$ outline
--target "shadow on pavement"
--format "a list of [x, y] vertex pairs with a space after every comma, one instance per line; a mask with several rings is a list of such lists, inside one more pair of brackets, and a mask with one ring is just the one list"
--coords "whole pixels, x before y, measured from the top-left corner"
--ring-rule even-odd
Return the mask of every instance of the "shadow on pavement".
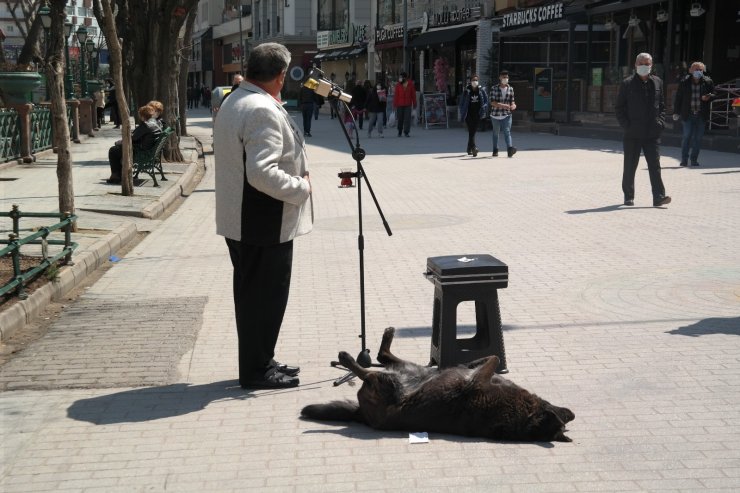
[[210, 403], [226, 399], [243, 400], [317, 388], [319, 384], [333, 381], [313, 382], [304, 384], [294, 388], [269, 390], [265, 389], [245, 390], [241, 388], [237, 380], [228, 380], [199, 385], [181, 383], [157, 387], [149, 387], [123, 391], [112, 394], [77, 400], [67, 410], [67, 416], [78, 421], [85, 421], [93, 424], [100, 425], [141, 422], [180, 416], [204, 410]]
[[596, 208], [577, 210], [569, 210], [564, 212], [571, 215], [591, 213], [598, 212], [609, 212], [623, 210], [650, 209], [655, 207], [644, 207], [634, 206], [625, 206], [621, 204], [617, 204], [613, 205]]
[[668, 334], [694, 337], [715, 334], [740, 335], [740, 317], [728, 318], [718, 318], [714, 317], [701, 320], [693, 324], [681, 327], [667, 332]]
[[[333, 434], [351, 438], [366, 440], [391, 439], [403, 439], [409, 437], [409, 432], [403, 431], [381, 430], [376, 430], [364, 424], [358, 423], [346, 424], [348, 423], [338, 421], [322, 422], [327, 425], [338, 426], [338, 428], [313, 429], [304, 431], [304, 434]], [[429, 433], [429, 441], [442, 441], [460, 443], [484, 443], [529, 444], [539, 446], [543, 448], [553, 448], [554, 444], [550, 442], [528, 442], [493, 440], [489, 440], [479, 437], [472, 437], [438, 433]], [[314, 423], [315, 421], [300, 417], [301, 421]]]
[[[396, 337], [410, 338], [421, 337], [426, 337], [431, 338], [432, 332], [432, 326], [418, 326], [416, 327], [396, 327]], [[457, 335], [464, 337], [471, 337], [475, 336], [477, 329], [475, 324], [457, 324]], [[503, 324], [501, 328], [505, 331], [515, 328], [509, 325]]]
[[85, 421], [99, 425], [148, 421], [183, 415], [203, 410], [212, 402], [225, 399], [246, 399], [251, 397], [239, 385], [237, 380], [229, 380], [200, 385], [181, 383], [157, 387], [140, 388], [76, 401], [67, 410], [67, 417], [80, 421]]

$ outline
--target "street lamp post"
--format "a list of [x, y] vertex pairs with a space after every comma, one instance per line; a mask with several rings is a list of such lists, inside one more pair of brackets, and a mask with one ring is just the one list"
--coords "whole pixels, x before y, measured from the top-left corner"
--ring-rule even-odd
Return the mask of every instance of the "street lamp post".
[[69, 39], [73, 29], [73, 24], [70, 22], [66, 22], [64, 26], [65, 50], [65, 72], [64, 85], [67, 100], [74, 100], [75, 96], [73, 86], [73, 78], [71, 70], [69, 52]]
[[96, 46], [93, 47], [92, 55], [92, 59], [94, 63], [93, 68], [93, 77], [96, 81], [98, 79], [99, 57], [99, 55], [100, 49]]
[[85, 44], [87, 37], [88, 32], [86, 28], [82, 25], [77, 29], [76, 35], [79, 45], [80, 75], [81, 93], [81, 97], [83, 98], [87, 97], [87, 87], [85, 69]]
[[85, 76], [89, 79], [93, 78], [93, 54], [95, 50], [95, 46], [94, 42], [92, 38], [88, 38], [85, 43], [85, 48], [87, 53], [88, 61], [88, 74]]

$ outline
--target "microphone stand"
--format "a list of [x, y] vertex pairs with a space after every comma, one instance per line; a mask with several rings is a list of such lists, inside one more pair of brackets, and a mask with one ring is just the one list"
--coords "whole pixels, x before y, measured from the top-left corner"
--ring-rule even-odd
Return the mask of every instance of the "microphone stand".
[[[387, 222], [377, 199], [374, 193], [361, 162], [366, 156], [365, 150], [360, 147], [359, 134], [354, 116], [352, 118], [355, 130], [355, 143], [353, 144], [352, 139], [341, 117], [339, 110], [339, 99], [334, 96], [329, 96], [329, 103], [338, 115], [337, 119], [350, 147], [352, 157], [356, 162], [356, 171], [352, 173], [340, 173], [341, 177], [352, 177], [356, 179], [358, 196], [358, 236], [360, 295], [360, 320], [361, 332], [359, 336], [361, 340], [361, 350], [356, 359], [359, 365], [365, 368], [382, 365], [372, 363], [370, 352], [366, 345], [365, 298], [364, 275], [364, 243], [362, 213], [362, 180], [364, 179], [388, 236], [392, 236], [392, 232]], [[345, 375], [334, 381], [334, 386], [341, 385], [357, 376], [337, 361], [332, 361], [330, 366], [348, 370]], [[347, 112], [351, 115], [351, 111], [346, 103], [342, 102]]]

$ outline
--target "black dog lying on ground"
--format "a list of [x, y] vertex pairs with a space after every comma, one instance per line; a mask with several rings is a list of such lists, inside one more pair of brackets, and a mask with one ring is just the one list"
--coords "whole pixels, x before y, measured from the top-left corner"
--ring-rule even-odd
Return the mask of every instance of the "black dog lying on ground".
[[565, 424], [576, 417], [569, 409], [555, 406], [494, 373], [499, 363], [498, 357], [494, 356], [473, 362], [467, 367], [461, 366], [442, 369], [421, 366], [398, 358], [389, 351], [395, 329], [389, 326], [385, 331], [377, 360], [385, 366], [385, 371], [372, 371], [362, 367], [346, 352], [339, 352], [339, 361], [364, 382], [358, 393], [358, 403], [347, 401], [335, 401], [325, 404], [307, 405], [301, 412], [302, 417], [315, 420], [357, 421], [377, 429], [415, 431], [427, 431], [514, 441], [572, 441], [564, 434]]

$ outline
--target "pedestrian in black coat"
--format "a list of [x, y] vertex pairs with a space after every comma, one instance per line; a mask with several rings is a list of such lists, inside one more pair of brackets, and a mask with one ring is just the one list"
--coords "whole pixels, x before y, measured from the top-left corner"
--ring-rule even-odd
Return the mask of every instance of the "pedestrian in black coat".
[[620, 126], [625, 130], [623, 143], [624, 155], [622, 188], [624, 196], [624, 205], [633, 207], [635, 194], [634, 185], [635, 176], [641, 151], [647, 161], [653, 197], [653, 206], [662, 206], [671, 202], [671, 198], [665, 195], [665, 189], [661, 176], [659, 145], [661, 135], [665, 125], [665, 100], [662, 80], [651, 74], [653, 59], [649, 53], [639, 53], [635, 61], [636, 74], [625, 79], [620, 86], [615, 109]]

